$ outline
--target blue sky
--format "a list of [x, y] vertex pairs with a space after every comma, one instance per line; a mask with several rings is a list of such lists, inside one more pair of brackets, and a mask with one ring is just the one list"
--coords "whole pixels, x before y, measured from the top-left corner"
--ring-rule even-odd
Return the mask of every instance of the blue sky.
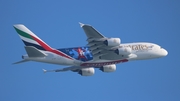
[[[32, 0], [27, 1], [23, 0], [9, 1], [11, 0], [0, 0], [0, 35], [1, 33], [0, 42], [1, 51], [0, 58], [1, 56], [0, 71], [0, 101], [79, 101], [147, 101], [180, 101], [180, 68], [179, 55], [180, 47], [179, 49], [180, 17], [180, 0], [174, 0], [112, 0], [108, 1], [104, 0], [73, 0], [46, 0], [42, 1]], [[151, 60], [135, 61], [117, 65], [117, 71], [110, 73], [104, 73], [98, 70], [96, 70], [95, 76], [85, 77], [81, 76], [74, 72], [52, 73], [43, 74], [42, 69], [52, 69], [61, 68], [65, 66], [47, 64], [34, 62], [30, 62], [16, 65], [12, 65], [12, 63], [21, 60], [21, 56], [26, 53], [23, 47], [24, 45], [11, 25], [20, 23], [25, 25], [51, 46], [56, 48], [60, 48], [78, 46], [83, 46], [87, 44], [85, 34], [77, 22], [81, 22], [92, 25], [105, 36], [110, 37], [120, 37], [123, 43], [132, 42], [152, 42], [160, 45], [167, 50], [169, 53], [167, 57]]]

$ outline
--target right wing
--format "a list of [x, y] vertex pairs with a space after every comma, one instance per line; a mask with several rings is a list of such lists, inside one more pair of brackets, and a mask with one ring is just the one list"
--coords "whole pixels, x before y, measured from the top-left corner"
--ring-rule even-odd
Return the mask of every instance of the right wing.
[[45, 73], [48, 72], [60, 72], [71, 71], [75, 71], [79, 70], [83, 68], [87, 68], [89, 67], [76, 66], [69, 66], [71, 67], [67, 67], [59, 69], [51, 70], [47, 70], [43, 69], [44, 74]]

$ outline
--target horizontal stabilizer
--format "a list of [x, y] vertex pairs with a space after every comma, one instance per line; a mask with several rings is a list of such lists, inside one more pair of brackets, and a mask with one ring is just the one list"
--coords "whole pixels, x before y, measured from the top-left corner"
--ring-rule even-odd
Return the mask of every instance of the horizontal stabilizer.
[[29, 57], [45, 57], [47, 55], [36, 48], [32, 46], [25, 46], [25, 49]]
[[12, 64], [17, 64], [25, 62], [28, 62], [30, 60], [23, 60], [19, 61]]

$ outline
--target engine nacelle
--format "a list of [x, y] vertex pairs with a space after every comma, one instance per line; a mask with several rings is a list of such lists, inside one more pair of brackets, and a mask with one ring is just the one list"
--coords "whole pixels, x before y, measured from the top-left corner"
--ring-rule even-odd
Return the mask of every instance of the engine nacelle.
[[107, 46], [119, 46], [121, 42], [120, 38], [110, 38], [106, 40], [105, 39], [104, 44]]
[[115, 50], [115, 52], [116, 54], [121, 55], [130, 55], [132, 51], [133, 50], [129, 47], [122, 47]]
[[106, 72], [114, 72], [116, 69], [116, 65], [114, 64], [112, 65], [106, 65], [100, 68], [101, 71]]
[[78, 71], [78, 75], [79, 74], [82, 76], [90, 76], [94, 74], [95, 72], [94, 68], [90, 67], [91, 68], [84, 68]]

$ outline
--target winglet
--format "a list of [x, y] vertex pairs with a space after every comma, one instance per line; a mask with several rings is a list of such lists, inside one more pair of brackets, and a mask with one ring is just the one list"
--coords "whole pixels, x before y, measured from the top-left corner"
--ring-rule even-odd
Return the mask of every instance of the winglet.
[[80, 27], [82, 27], [86, 24], [84, 24], [80, 22], [79, 21]]
[[43, 72], [46, 73], [48, 71], [44, 69], [43, 68]]

